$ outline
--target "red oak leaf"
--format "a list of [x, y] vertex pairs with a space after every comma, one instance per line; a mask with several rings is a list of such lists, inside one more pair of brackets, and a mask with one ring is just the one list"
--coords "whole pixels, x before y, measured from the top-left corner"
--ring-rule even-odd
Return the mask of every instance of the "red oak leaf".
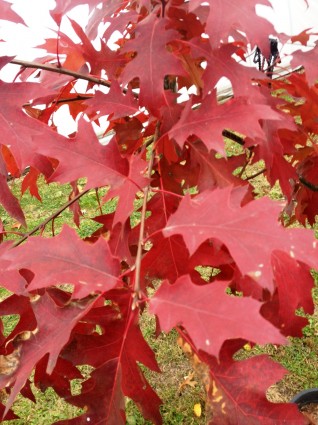
[[224, 154], [224, 144], [222, 131], [229, 128], [252, 138], [258, 137], [262, 139], [265, 136], [260, 123], [260, 117], [266, 119], [281, 120], [282, 116], [267, 105], [250, 103], [244, 98], [233, 99], [223, 104], [217, 104], [215, 92], [203, 99], [201, 106], [197, 110], [192, 110], [189, 102], [183, 111], [179, 121], [169, 132], [169, 136], [175, 139], [180, 146], [182, 147], [187, 138], [191, 135], [195, 135], [201, 139], [209, 149], [213, 149]]
[[140, 94], [139, 98], [140, 104], [150, 110], [157, 116], [160, 109], [165, 103], [164, 86], [164, 77], [167, 75], [186, 75], [181, 63], [167, 48], [167, 43], [180, 35], [177, 32], [167, 28], [168, 21], [164, 18], [159, 18], [153, 13], [140, 22], [135, 32], [135, 38], [127, 41], [122, 52], [136, 52], [136, 56], [125, 66], [121, 78], [123, 85], [127, 84], [136, 77], [140, 77]]
[[86, 413], [76, 418], [54, 422], [55, 425], [80, 425], [88, 423], [99, 425], [107, 424], [112, 425], [126, 425], [125, 414], [125, 401], [121, 389], [121, 377], [122, 371], [118, 367], [118, 363], [116, 359], [112, 359], [96, 370], [91, 373], [91, 377], [82, 384], [81, 394], [73, 397], [66, 397], [67, 400], [79, 407], [85, 407]]
[[46, 294], [32, 303], [32, 308], [36, 318], [37, 324], [37, 329], [31, 333], [28, 339], [15, 342], [16, 347], [14, 353], [16, 354], [17, 360], [13, 371], [8, 374], [2, 374], [0, 377], [0, 385], [3, 387], [14, 382], [6, 407], [6, 412], [8, 411], [18, 393], [24, 385], [38, 361], [42, 359], [49, 352], [49, 359], [47, 369], [48, 374], [54, 369], [58, 357], [63, 347], [67, 344], [72, 330], [76, 324], [92, 307], [94, 303], [90, 300], [74, 305], [70, 304], [62, 308], [57, 306], [50, 296]]
[[[89, 6], [90, 11], [102, 1], [99, 0], [55, 0], [56, 5], [54, 9], [50, 12], [52, 17], [56, 21], [58, 25], [60, 25], [63, 15], [66, 15], [69, 11], [77, 6], [85, 4]], [[122, 2], [118, 1], [116, 2], [119, 4]], [[113, 4], [115, 0], [111, 0]]]
[[279, 251], [275, 251], [272, 256], [272, 260], [275, 282], [277, 289], [277, 294], [275, 293], [274, 298], [263, 306], [262, 310], [262, 314], [276, 326], [280, 328], [282, 333], [287, 336], [302, 337], [302, 328], [308, 324], [308, 319], [297, 315], [296, 310], [302, 308], [305, 313], [309, 314], [313, 314], [314, 310], [314, 305], [312, 295], [312, 290], [314, 286], [314, 282], [311, 275], [309, 267], [296, 261], [285, 253]]
[[19, 221], [22, 225], [26, 227], [26, 224], [24, 214], [18, 201], [12, 193], [9, 188], [7, 183], [7, 179], [6, 175], [0, 174], [0, 202], [9, 214], [14, 218]]
[[[97, 50], [87, 36], [80, 25], [76, 21], [69, 19], [70, 22], [76, 34], [81, 39], [81, 43], [76, 45], [79, 52], [83, 60], [82, 64], [89, 63], [90, 73], [97, 76], [102, 74], [102, 70], [105, 70], [108, 79], [112, 79], [116, 78], [117, 71], [126, 61], [123, 55], [119, 55], [117, 51], [110, 49], [105, 42], [101, 39], [101, 48]], [[68, 60], [72, 62], [72, 56], [74, 49], [70, 47]], [[65, 63], [64, 67], [68, 67]]]
[[119, 411], [122, 405], [119, 391], [126, 396], [133, 399], [142, 412], [145, 418], [150, 420], [158, 425], [162, 423], [159, 411], [161, 401], [150, 386], [139, 368], [138, 363], [142, 363], [151, 370], [159, 372], [154, 353], [147, 344], [140, 330], [138, 323], [138, 309], [132, 310], [132, 297], [130, 292], [126, 290], [117, 290], [108, 292], [108, 297], [112, 302], [112, 306], [104, 306], [93, 310], [85, 317], [85, 321], [98, 324], [103, 332], [99, 335], [95, 332], [91, 335], [85, 335], [81, 333], [76, 333], [74, 339], [62, 355], [75, 364], [89, 364], [96, 368], [96, 373], [91, 381], [91, 385], [85, 388], [86, 392], [85, 397], [80, 395], [69, 398], [69, 402], [81, 407], [88, 406], [88, 413], [81, 417], [85, 419], [94, 413], [96, 407], [95, 386], [94, 382], [97, 378], [99, 369], [103, 375], [111, 363], [115, 367], [108, 380], [98, 383], [108, 393], [108, 399], [114, 398], [117, 402], [116, 406], [105, 399], [106, 404], [98, 407], [96, 414], [101, 415], [104, 421], [100, 423], [125, 424], [123, 417], [119, 422], [114, 422], [114, 416], [119, 420]]
[[[255, 8], [257, 3], [271, 7], [269, 0], [214, 0], [208, 2], [210, 11], [207, 20], [205, 32], [209, 35], [211, 44], [219, 44], [219, 40], [227, 41], [229, 36], [235, 31], [241, 31], [246, 34], [248, 40], [254, 47], [256, 44], [267, 58], [270, 54], [268, 36], [274, 32], [273, 25], [265, 19], [257, 15]], [[191, 10], [198, 6], [203, 2], [196, 0], [191, 6]]]
[[81, 240], [77, 235], [75, 231], [65, 226], [60, 235], [50, 239], [46, 239], [39, 237], [30, 238], [27, 243], [9, 251], [7, 251], [4, 259], [12, 261], [12, 268], [17, 269], [26, 269], [30, 270], [34, 273], [34, 277], [28, 287], [29, 291], [53, 285], [67, 283], [74, 285], [73, 297], [82, 298], [87, 296], [94, 292], [104, 292], [109, 290], [115, 286], [118, 282], [118, 276], [120, 268], [118, 260], [112, 256], [107, 242], [101, 238], [94, 244], [89, 244]]
[[[208, 424], [228, 425], [232, 423], [236, 425], [283, 425], [287, 424], [298, 425], [304, 425], [308, 424], [304, 416], [300, 413], [296, 404], [288, 403], [272, 403], [267, 400], [266, 393], [267, 389], [272, 385], [283, 378], [287, 372], [282, 366], [268, 358], [266, 355], [257, 356], [241, 361], [220, 362], [202, 357], [209, 364], [210, 368], [211, 380], [213, 380], [213, 386], [208, 403], [208, 412], [211, 408], [212, 419]], [[233, 418], [234, 422], [229, 422], [229, 418]]]
[[89, 115], [94, 114], [98, 116], [111, 115], [111, 119], [115, 119], [126, 116], [133, 115], [139, 111], [138, 105], [135, 98], [133, 97], [131, 93], [123, 94], [119, 86], [116, 82], [113, 82], [110, 91], [106, 94], [99, 91], [96, 93], [92, 99], [86, 101], [85, 103], [88, 107], [85, 112]]
[[290, 255], [315, 267], [317, 254], [313, 237], [310, 231], [303, 229], [284, 229], [277, 220], [282, 206], [266, 198], [259, 199], [240, 207], [237, 199], [234, 203], [234, 198], [230, 196], [231, 188], [217, 189], [212, 192], [206, 192], [191, 199], [188, 195], [182, 200], [176, 213], [169, 218], [167, 225], [163, 232], [166, 237], [175, 234], [181, 234], [191, 254], [207, 239], [212, 237], [224, 243], [243, 274], [247, 274], [268, 289], [272, 289], [271, 255], [273, 250], [287, 251]]
[[12, 21], [10, 22], [25, 24], [23, 19], [11, 8], [12, 4], [13, 3], [6, 2], [8, 1], [1, 0], [0, 5], [0, 18], [1, 20]]
[[34, 375], [34, 385], [42, 391], [42, 392], [48, 388], [52, 386], [60, 397], [64, 397], [71, 396], [71, 388], [68, 381], [75, 379], [83, 379], [83, 377], [79, 370], [72, 364], [61, 357], [58, 357], [56, 365], [53, 370], [49, 375], [47, 372], [47, 366], [49, 355], [46, 355], [37, 363]]
[[207, 66], [203, 75], [204, 87], [203, 92], [205, 96], [219, 81], [223, 76], [229, 79], [231, 83], [235, 97], [250, 95], [252, 91], [256, 91], [252, 84], [252, 78], [259, 78], [260, 76], [258, 72], [255, 68], [248, 68], [241, 65], [232, 57], [239, 47], [232, 43], [223, 44], [218, 48], [212, 48], [208, 39], [198, 38], [188, 41], [182, 41], [183, 44], [191, 49], [192, 56], [196, 58], [201, 58], [207, 61]]
[[264, 319], [259, 312], [261, 305], [258, 301], [248, 298], [234, 297], [226, 294], [228, 283], [218, 282], [201, 286], [193, 284], [189, 276], [181, 276], [172, 286], [165, 280], [150, 301], [150, 311], [158, 317], [161, 329], [166, 332], [170, 331], [173, 327], [178, 326], [184, 327], [198, 350], [202, 350], [217, 357], [224, 341], [231, 339], [241, 338], [261, 344], [270, 342], [285, 343], [284, 339], [277, 329]]
[[244, 181], [234, 176], [233, 171], [243, 164], [244, 158], [239, 156], [233, 156], [229, 158], [216, 158], [216, 152], [212, 150], [209, 152], [204, 144], [199, 141], [197, 142], [188, 142], [191, 148], [190, 152], [191, 166], [198, 165], [197, 186], [199, 191], [201, 192], [208, 189], [213, 189], [217, 187], [222, 188], [230, 185], [232, 186], [243, 185]]
[[[129, 173], [129, 161], [121, 157], [116, 143], [112, 140], [107, 146], [102, 146], [92, 128], [91, 124], [82, 119], [79, 123], [79, 129], [77, 135], [72, 139], [68, 139], [58, 135], [50, 140], [45, 140], [41, 137], [33, 137], [36, 144], [36, 148], [38, 153], [57, 159], [59, 163], [50, 180], [65, 183], [71, 181], [75, 181], [82, 177], [87, 177], [87, 181], [86, 188], [92, 188], [111, 184], [113, 189], [130, 182]], [[144, 165], [139, 162], [139, 166], [142, 165], [139, 169], [133, 170], [137, 173], [140, 171], [141, 175], [144, 171]]]
[[114, 219], [114, 224], [117, 224], [118, 222], [123, 223], [129, 218], [132, 213], [134, 209], [134, 201], [136, 198], [136, 192], [145, 186], [146, 186], [148, 180], [144, 177], [140, 170], [146, 171], [147, 163], [138, 156], [132, 156], [130, 160], [130, 171], [127, 179], [127, 183], [123, 185], [119, 188], [114, 189], [110, 189], [105, 198], [107, 200], [117, 196], [119, 196], [119, 201], [115, 212]]
[[150, 251], [145, 254], [141, 263], [141, 280], [146, 287], [149, 283], [151, 285], [154, 279], [167, 279], [171, 282], [173, 282], [180, 276], [187, 273], [187, 267], [185, 267], [189, 260], [189, 255], [182, 239], [180, 236], [174, 236], [170, 238], [162, 238], [161, 234], [160, 236], [152, 240], [153, 246]]
[[307, 80], [310, 85], [312, 85], [316, 82], [318, 78], [317, 67], [316, 68], [318, 53], [318, 48], [315, 44], [315, 48], [308, 51], [304, 52], [300, 50], [293, 53], [292, 65], [295, 67], [298, 66], [304, 66]]

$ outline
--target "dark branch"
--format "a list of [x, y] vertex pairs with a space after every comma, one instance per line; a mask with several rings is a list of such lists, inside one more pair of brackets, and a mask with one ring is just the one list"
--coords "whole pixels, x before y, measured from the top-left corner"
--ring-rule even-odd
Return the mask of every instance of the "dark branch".
[[53, 220], [57, 217], [66, 209], [78, 200], [84, 195], [89, 192], [90, 188], [80, 193], [61, 207], [61, 208], [56, 211], [46, 219], [30, 231], [24, 234], [22, 238], [15, 243], [14, 242], [13, 247], [17, 247], [18, 246], [39, 230], [45, 227], [49, 222]]
[[40, 69], [61, 74], [68, 75], [73, 77], [77, 79], [85, 80], [91, 82], [111, 88], [110, 87], [111, 85], [109, 81], [89, 75], [87, 75], [73, 71], [53, 65], [49, 64], [43, 64], [39, 63], [13, 59], [10, 63], [18, 65], [25, 68], [29, 68]]

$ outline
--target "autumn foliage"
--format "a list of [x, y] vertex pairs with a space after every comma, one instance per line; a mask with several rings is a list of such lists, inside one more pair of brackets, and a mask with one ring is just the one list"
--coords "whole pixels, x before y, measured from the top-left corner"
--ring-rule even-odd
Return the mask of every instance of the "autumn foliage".
[[[288, 336], [300, 336], [308, 320], [294, 313], [298, 309], [313, 314], [311, 268], [317, 267], [317, 247], [311, 228], [318, 210], [317, 136], [318, 92], [317, 50], [294, 52], [291, 67], [304, 67], [283, 77], [279, 64], [273, 77], [243, 63], [251, 50], [258, 45], [265, 58], [269, 56], [268, 35], [275, 32], [270, 23], [255, 13], [256, 2], [271, 7], [267, 0], [130, 0], [56, 0], [55, 9], [50, 12], [58, 26], [67, 18], [77, 37], [75, 42], [60, 30], [40, 47], [47, 52], [32, 64], [10, 57], [0, 57], [1, 69], [11, 63], [18, 64], [13, 82], [0, 81], [0, 202], [7, 212], [24, 227], [25, 217], [19, 201], [11, 192], [7, 177], [23, 177], [22, 189], [39, 198], [37, 182], [41, 174], [48, 185], [52, 182], [72, 183], [69, 204], [78, 227], [81, 221], [79, 201], [85, 193], [107, 187], [102, 203], [117, 198], [116, 211], [93, 218], [101, 227], [84, 241], [67, 224], [57, 236], [43, 237], [40, 231], [61, 213], [57, 211], [36, 229], [28, 229], [12, 242], [2, 224], [0, 249], [1, 285], [12, 294], [0, 303], [0, 316], [19, 314], [19, 322], [8, 336], [0, 331], [0, 384], [9, 397], [0, 410], [7, 420], [16, 417], [10, 408], [19, 393], [32, 399], [29, 378], [34, 371], [34, 384], [41, 390], [51, 387], [68, 402], [85, 410], [81, 416], [58, 424], [125, 424], [125, 396], [135, 401], [145, 419], [161, 425], [160, 399], [145, 377], [139, 365], [160, 372], [155, 355], [140, 331], [140, 316], [145, 310], [157, 316], [157, 332], [177, 329], [179, 342], [195, 367], [206, 365], [201, 378], [206, 389], [208, 424], [306, 424], [306, 420], [294, 404], [271, 404], [266, 398], [266, 390], [286, 374], [284, 368], [263, 355], [236, 362], [232, 356], [246, 344], [286, 344]], [[285, 201], [280, 203], [265, 197], [258, 199], [250, 178], [255, 171], [265, 177], [272, 188], [278, 181]], [[54, 113], [66, 104], [79, 126], [75, 134], [62, 136], [55, 124]], [[73, 7], [88, 3], [90, 12], [86, 28], [66, 16]], [[81, 377], [80, 365], [90, 365], [93, 369], [78, 395], [72, 395], [70, 382]], [[112, 136], [107, 145], [100, 144], [92, 123], [99, 125], [106, 116]], [[0, 1], [0, 19], [24, 23], [5, 0]], [[215, 86], [223, 76], [231, 82], [233, 96], [222, 100]], [[279, 33], [280, 41], [306, 45], [311, 35], [308, 31], [292, 38]], [[224, 133], [233, 138], [231, 143], [238, 148], [233, 155], [227, 155]], [[208, 281], [201, 279], [200, 270], [209, 265], [213, 270]], [[186, 100], [180, 101], [177, 90], [195, 88]], [[116, 47], [107, 42], [117, 29]], [[81, 192], [76, 182], [85, 177], [85, 189]], [[137, 223], [130, 220], [133, 212], [140, 212]]]

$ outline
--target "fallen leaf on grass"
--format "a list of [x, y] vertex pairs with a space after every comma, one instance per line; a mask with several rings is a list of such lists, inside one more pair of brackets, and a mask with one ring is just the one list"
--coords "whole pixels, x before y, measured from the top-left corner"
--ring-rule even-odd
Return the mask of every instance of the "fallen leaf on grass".
[[179, 385], [179, 393], [180, 395], [182, 391], [187, 384], [193, 388], [197, 385], [197, 381], [194, 381], [193, 378], [194, 376], [194, 372], [192, 372], [187, 376], [185, 377], [183, 382]]

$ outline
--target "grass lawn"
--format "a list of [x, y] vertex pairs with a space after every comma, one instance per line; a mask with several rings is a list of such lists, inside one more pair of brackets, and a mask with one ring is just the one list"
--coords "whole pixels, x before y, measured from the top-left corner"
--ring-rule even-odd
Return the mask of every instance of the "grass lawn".
[[[173, 331], [168, 334], [162, 333], [157, 340], [154, 336], [155, 324], [154, 318], [145, 312], [141, 320], [143, 334], [155, 352], [162, 371], [162, 375], [145, 370], [146, 376], [164, 402], [162, 409], [164, 424], [183, 424], [188, 425], [205, 423], [204, 407], [205, 399], [204, 391], [199, 379], [196, 375], [183, 352], [176, 342], [177, 334]], [[285, 379], [272, 387], [269, 391], [269, 397], [272, 401], [279, 402], [288, 401], [300, 390], [311, 387], [318, 387], [317, 353], [318, 349], [318, 311], [309, 319], [309, 324], [304, 330], [304, 339], [290, 339], [290, 346], [278, 347], [271, 345], [243, 351], [239, 356], [243, 357], [265, 352], [289, 369], [290, 373]], [[26, 425], [45, 425], [77, 415], [79, 410], [67, 404], [55, 394], [53, 390], [48, 390], [43, 393], [32, 386], [37, 402], [36, 406], [29, 400], [19, 397], [14, 406], [15, 413], [20, 416], [20, 420], [2, 422], [3, 424]], [[30, 196], [28, 192], [23, 195], [22, 204], [29, 230], [33, 228], [68, 201], [71, 186], [54, 184], [47, 186], [40, 180], [40, 191], [42, 202]], [[80, 199], [80, 203], [83, 214], [81, 225], [77, 230], [81, 237], [88, 236], [100, 226], [90, 218], [100, 214], [100, 208], [95, 192], [91, 191]], [[126, 403], [127, 413], [127, 424], [132, 425], [147, 424], [140, 414], [132, 401], [127, 399]], [[258, 177], [254, 183], [261, 195], [268, 194], [274, 198], [280, 198], [280, 192], [278, 188], [270, 189], [262, 177]], [[72, 212], [67, 208], [54, 222], [54, 231], [58, 234], [64, 222], [75, 228], [72, 218]], [[16, 232], [25, 232], [15, 221], [10, 218], [4, 210], [0, 208], [0, 216], [7, 230], [11, 229]], [[15, 326], [16, 316], [6, 316], [2, 318], [7, 333]], [[10, 183], [16, 196], [20, 199], [21, 178]], [[116, 203], [112, 201], [107, 203], [102, 206], [103, 213], [114, 211]], [[200, 417], [195, 416], [193, 408], [196, 404], [200, 404], [202, 408], [202, 413]], [[80, 388], [80, 382], [76, 381], [72, 386], [75, 394]], [[52, 232], [52, 228], [50, 224], [42, 231], [49, 236]], [[0, 298], [4, 299], [9, 293], [5, 290], [0, 288]], [[318, 289], [314, 289], [313, 294], [314, 300], [318, 303]], [[10, 234], [10, 238], [19, 238], [14, 234]], [[100, 194], [100, 199], [106, 191], [102, 190]]]

